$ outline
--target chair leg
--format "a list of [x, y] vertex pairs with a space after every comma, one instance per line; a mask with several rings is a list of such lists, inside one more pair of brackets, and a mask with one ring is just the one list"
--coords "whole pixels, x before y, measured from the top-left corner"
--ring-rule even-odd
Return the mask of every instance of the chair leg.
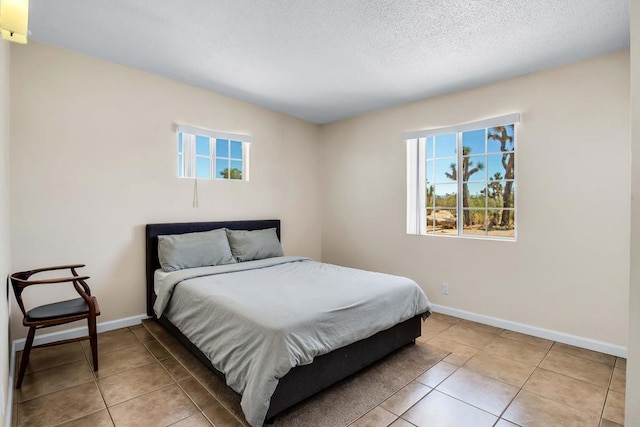
[[90, 340], [92, 355], [94, 371], [98, 372], [98, 347], [97, 338], [96, 317], [88, 317], [88, 325]]
[[36, 328], [34, 327], [30, 327], [28, 333], [23, 352], [21, 361], [20, 366], [16, 388], [20, 389], [25, 375], [28, 362], [34, 339]]

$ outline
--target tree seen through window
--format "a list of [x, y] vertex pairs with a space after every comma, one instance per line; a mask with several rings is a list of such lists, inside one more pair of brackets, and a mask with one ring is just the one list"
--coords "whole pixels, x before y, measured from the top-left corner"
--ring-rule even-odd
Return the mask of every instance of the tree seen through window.
[[[514, 124], [451, 134], [431, 136], [425, 139], [425, 156], [426, 234], [483, 235], [505, 237], [515, 237], [515, 154]], [[458, 225], [458, 216], [462, 217]], [[461, 170], [457, 167], [461, 164]]]

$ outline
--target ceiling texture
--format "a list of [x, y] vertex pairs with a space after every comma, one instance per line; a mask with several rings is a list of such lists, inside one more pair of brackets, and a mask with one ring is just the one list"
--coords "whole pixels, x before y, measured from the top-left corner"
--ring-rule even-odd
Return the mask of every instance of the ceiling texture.
[[629, 0], [235, 0], [31, 0], [30, 21], [31, 39], [69, 49], [166, 77], [321, 124], [343, 119], [374, 110], [477, 86], [629, 47]]

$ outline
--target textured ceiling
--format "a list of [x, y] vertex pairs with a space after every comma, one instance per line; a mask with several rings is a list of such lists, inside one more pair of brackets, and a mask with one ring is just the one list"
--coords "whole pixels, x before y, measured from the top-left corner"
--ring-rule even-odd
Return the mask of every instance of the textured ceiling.
[[318, 123], [327, 123], [369, 111], [483, 84], [629, 47], [629, 0], [257, 0], [31, 0], [30, 23], [31, 38], [171, 78]]

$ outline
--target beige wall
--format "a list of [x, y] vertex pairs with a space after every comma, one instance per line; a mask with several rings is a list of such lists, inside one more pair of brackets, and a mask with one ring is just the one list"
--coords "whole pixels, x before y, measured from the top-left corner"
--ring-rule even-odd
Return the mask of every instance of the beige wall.
[[629, 351], [627, 365], [626, 422], [627, 426], [636, 426], [640, 425], [640, 373], [640, 6], [640, 3], [631, 1], [631, 8], [631, 127], [632, 155], [635, 160], [632, 164], [631, 173], [631, 264], [629, 322]]
[[[625, 51], [558, 68], [536, 73], [483, 87], [384, 110], [323, 127], [322, 224], [323, 261], [405, 275], [417, 280], [433, 303], [622, 346], [627, 342], [629, 259], [629, 184], [630, 180], [629, 101], [629, 53]], [[523, 113], [518, 132], [518, 242], [508, 242], [405, 235], [406, 199], [405, 146], [401, 139], [402, 132], [462, 123], [517, 112]], [[440, 284], [449, 282], [449, 296], [440, 294]]]
[[[10, 272], [11, 263], [10, 250], [9, 187], [9, 104], [10, 99], [9, 72], [10, 57], [8, 41], [0, 40], [0, 278], [5, 279]], [[5, 297], [5, 288], [0, 293], [0, 391], [2, 395], [1, 404], [6, 405], [8, 387], [9, 359], [9, 306]], [[0, 413], [0, 425], [5, 425], [5, 415], [7, 411], [5, 407]]]
[[[284, 253], [320, 258], [319, 128], [313, 124], [187, 85], [90, 57], [31, 41], [27, 47], [11, 50], [12, 113], [11, 118], [11, 183], [12, 267], [18, 269], [74, 262], [86, 263], [91, 285], [101, 303], [101, 322], [145, 313], [144, 224], [149, 223], [218, 220], [278, 218], [282, 220]], [[184, 123], [215, 130], [251, 134], [255, 141], [251, 149], [251, 182], [198, 181], [200, 208], [192, 208], [193, 181], [175, 178], [177, 161], [175, 123]], [[41, 297], [32, 296], [32, 303], [62, 296], [63, 292], [53, 289]], [[17, 336], [25, 336], [24, 329], [18, 324], [14, 331]]]

